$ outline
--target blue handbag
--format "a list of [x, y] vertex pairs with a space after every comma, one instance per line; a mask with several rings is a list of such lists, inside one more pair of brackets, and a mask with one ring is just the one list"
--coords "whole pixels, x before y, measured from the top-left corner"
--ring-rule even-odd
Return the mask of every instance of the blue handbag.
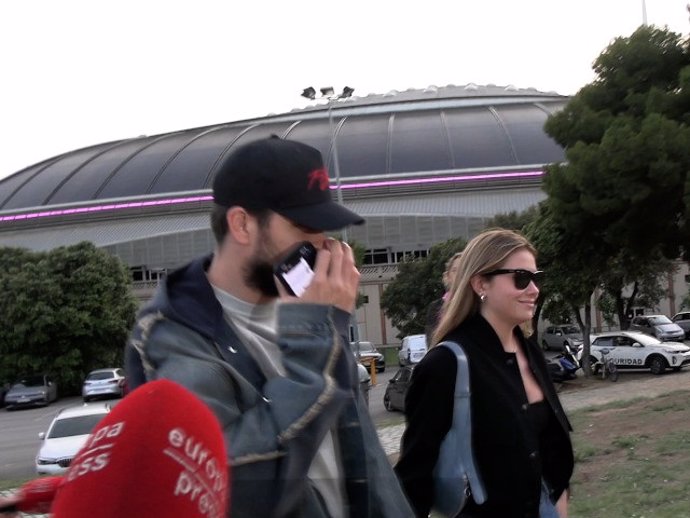
[[438, 345], [448, 347], [456, 355], [458, 366], [455, 387], [452, 425], [441, 444], [438, 458], [433, 472], [434, 484], [434, 498], [432, 509], [444, 516], [454, 518], [462, 511], [470, 495], [478, 505], [486, 501], [486, 493], [476, 468], [472, 447], [471, 434], [470, 389], [468, 360], [461, 346], [457, 342], [445, 341]]

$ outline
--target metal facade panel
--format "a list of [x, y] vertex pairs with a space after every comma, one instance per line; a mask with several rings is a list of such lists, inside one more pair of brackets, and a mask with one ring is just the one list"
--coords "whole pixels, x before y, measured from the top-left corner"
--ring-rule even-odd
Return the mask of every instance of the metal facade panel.
[[209, 226], [209, 216], [205, 214], [179, 214], [179, 215], [105, 222], [81, 223], [71, 226], [48, 227], [0, 233], [0, 246], [22, 247], [34, 250], [49, 250], [59, 246], [67, 246], [83, 241], [90, 241], [100, 247], [126, 242], [135, 241], [139, 239], [194, 230], [207, 230]]
[[347, 118], [338, 135], [337, 141], [341, 178], [384, 174], [388, 172], [389, 136], [388, 130], [390, 117], [389, 113], [384, 115], [360, 116], [352, 116]]
[[214, 166], [228, 146], [234, 141], [244, 128], [236, 126], [228, 127], [221, 126], [210, 130], [195, 132], [193, 138], [189, 140], [183, 148], [178, 150], [173, 158], [147, 188], [146, 193], [151, 194], [191, 191], [210, 187], [210, 174]]
[[[65, 155], [34, 176], [24, 185], [3, 205], [2, 209], [7, 210], [39, 206], [43, 205], [45, 201], [74, 170], [88, 161], [98, 152], [91, 148]], [[3, 192], [6, 185], [4, 181], [0, 186]]]
[[348, 208], [364, 216], [400, 216], [404, 235], [413, 223], [413, 219], [406, 222], [405, 218], [415, 215], [438, 215], [492, 217], [496, 214], [523, 210], [542, 201], [546, 196], [538, 186], [521, 188], [505, 189], [493, 191], [476, 191], [445, 193], [400, 197], [382, 198], [363, 200], [356, 200], [347, 204]]
[[455, 161], [455, 169], [467, 169], [515, 165], [515, 161], [512, 155], [509, 141], [502, 127], [487, 107], [445, 110], [446, 122]]
[[140, 195], [147, 192], [152, 181], [175, 155], [190, 139], [189, 133], [179, 133], [151, 142], [121, 164], [116, 165], [115, 169], [111, 171], [112, 175], [102, 187], [97, 195], [97, 199], [106, 199]]
[[562, 161], [566, 158], [561, 147], [544, 133], [543, 127], [547, 119], [547, 114], [536, 106], [528, 104], [520, 105], [499, 106], [495, 108], [509, 135], [517, 155], [519, 164], [541, 164]]
[[430, 111], [428, 112], [417, 112], [399, 113], [395, 115], [391, 137], [391, 154], [392, 160], [390, 172], [395, 173], [423, 171], [431, 171], [452, 169], [452, 165], [448, 143], [448, 135], [446, 131], [439, 111]]
[[[141, 150], [148, 143], [148, 139], [132, 139], [134, 140], [123, 141], [118, 145], [99, 154], [92, 159], [81, 164], [77, 167], [69, 168], [62, 164], [61, 172], [67, 172], [69, 175], [50, 198], [41, 204], [56, 204], [94, 200], [97, 193], [115, 172], [124, 164]], [[143, 194], [133, 188], [130, 188], [118, 196], [133, 196]], [[141, 170], [140, 174], [149, 177], [152, 173], [147, 170]]]

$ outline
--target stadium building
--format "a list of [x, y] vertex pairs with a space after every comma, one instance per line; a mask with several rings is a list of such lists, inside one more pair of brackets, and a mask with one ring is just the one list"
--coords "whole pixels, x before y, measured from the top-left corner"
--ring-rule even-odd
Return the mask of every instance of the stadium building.
[[0, 245], [45, 250], [86, 240], [122, 259], [131, 269], [135, 289], [141, 300], [150, 297], [156, 284], [167, 272], [197, 256], [212, 251], [215, 243], [209, 229], [210, 187], [218, 162], [240, 144], [274, 134], [318, 147], [328, 165], [335, 197], [366, 218], [366, 225], [347, 229], [347, 238], [367, 248], [361, 290], [367, 302], [357, 311], [359, 337], [378, 345], [397, 344], [400, 340], [379, 307], [380, 296], [406, 254], [424, 257], [432, 245], [454, 237], [470, 238], [484, 228], [485, 222], [496, 214], [524, 210], [545, 198], [541, 185], [543, 165], [564, 160], [563, 150], [542, 131], [548, 116], [564, 107], [569, 97], [528, 89], [468, 84], [336, 99], [287, 113], [106, 143], [64, 153], [24, 169], [0, 181]]

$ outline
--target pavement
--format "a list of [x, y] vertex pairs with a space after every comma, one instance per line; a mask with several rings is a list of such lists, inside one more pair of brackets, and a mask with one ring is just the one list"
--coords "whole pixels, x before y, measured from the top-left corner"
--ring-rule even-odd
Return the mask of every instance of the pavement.
[[[622, 401], [640, 398], [652, 398], [678, 390], [690, 390], [690, 369], [686, 369], [680, 372], [651, 377], [647, 376], [626, 380], [627, 373], [622, 373], [619, 382], [612, 382], [608, 380], [594, 380], [589, 388], [566, 388], [559, 393], [560, 400], [566, 412], [572, 412], [583, 408], [603, 405], [617, 401]], [[377, 429], [379, 438], [386, 453], [392, 461], [396, 458], [400, 447], [400, 441], [405, 425], [401, 424]]]

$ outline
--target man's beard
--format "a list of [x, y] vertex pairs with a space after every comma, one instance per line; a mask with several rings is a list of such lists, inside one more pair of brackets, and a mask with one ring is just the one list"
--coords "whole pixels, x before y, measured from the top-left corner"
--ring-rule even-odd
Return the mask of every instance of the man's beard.
[[268, 240], [266, 234], [262, 232], [258, 249], [247, 265], [245, 271], [245, 281], [247, 285], [256, 289], [265, 296], [273, 298], [278, 297], [279, 293], [277, 289], [273, 272], [273, 266], [272, 255], [269, 251]]
[[247, 268], [247, 274], [245, 280], [248, 285], [258, 290], [264, 295], [273, 298], [280, 296], [275, 283], [272, 265], [266, 262], [255, 258], [250, 263]]

